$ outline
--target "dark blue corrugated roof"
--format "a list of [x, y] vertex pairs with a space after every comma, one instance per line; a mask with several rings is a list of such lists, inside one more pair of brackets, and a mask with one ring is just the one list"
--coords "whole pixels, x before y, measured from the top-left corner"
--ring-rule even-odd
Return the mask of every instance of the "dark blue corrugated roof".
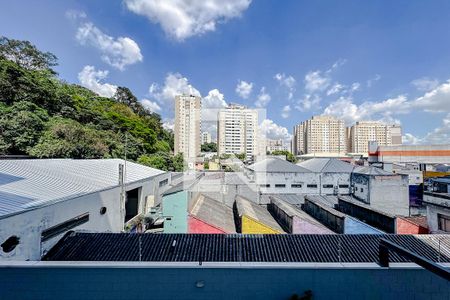
[[[450, 262], [450, 236], [446, 235], [287, 235], [191, 234], [138, 234], [116, 233], [77, 233], [73, 232], [65, 235], [48, 253], [42, 260], [57, 261], [141, 261], [164, 262], [293, 262], [356, 262], [376, 263], [378, 259], [379, 240], [383, 237], [433, 261]], [[391, 262], [408, 262], [393, 252], [390, 256]], [[440, 253], [435, 249], [442, 249]]]

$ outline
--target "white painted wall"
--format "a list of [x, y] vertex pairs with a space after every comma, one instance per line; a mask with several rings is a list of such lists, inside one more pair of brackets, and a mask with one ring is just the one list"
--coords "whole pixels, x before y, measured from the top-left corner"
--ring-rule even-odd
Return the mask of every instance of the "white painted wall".
[[[59, 202], [53, 204], [0, 219], [0, 244], [11, 236], [16, 236], [20, 238], [20, 244], [12, 251], [6, 254], [0, 247], [0, 260], [37, 260], [57, 242], [63, 234], [56, 236], [41, 244], [41, 235], [42, 231], [56, 225], [88, 212], [89, 214], [89, 221], [75, 228], [77, 230], [84, 230], [98, 232], [118, 232], [122, 231], [124, 224], [124, 211], [121, 207], [120, 191], [120, 187], [116, 187], [110, 189]], [[127, 185], [125, 190], [130, 190], [141, 187], [141, 191], [139, 194], [139, 213], [144, 212], [145, 202], [146, 195], [155, 195], [156, 201], [161, 202], [161, 193], [169, 187], [168, 185], [159, 189], [159, 182], [168, 177], [170, 185], [170, 173], [164, 173], [153, 178]], [[107, 212], [103, 215], [100, 214], [100, 207], [107, 207]]]

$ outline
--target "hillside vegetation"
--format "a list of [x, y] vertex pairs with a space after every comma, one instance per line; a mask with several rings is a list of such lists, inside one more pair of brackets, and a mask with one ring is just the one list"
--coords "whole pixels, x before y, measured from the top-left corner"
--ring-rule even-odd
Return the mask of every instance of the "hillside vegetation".
[[39, 158], [124, 158], [126, 153], [127, 158], [151, 166], [166, 170], [181, 171], [183, 165], [182, 156], [172, 156], [173, 134], [162, 127], [161, 116], [144, 108], [128, 88], [119, 86], [113, 98], [101, 97], [90, 90], [75, 84], [71, 84], [59, 79], [53, 68], [57, 65], [57, 57], [51, 53], [40, 51], [28, 41], [21, 41], [0, 37], [0, 155], [28, 155]]

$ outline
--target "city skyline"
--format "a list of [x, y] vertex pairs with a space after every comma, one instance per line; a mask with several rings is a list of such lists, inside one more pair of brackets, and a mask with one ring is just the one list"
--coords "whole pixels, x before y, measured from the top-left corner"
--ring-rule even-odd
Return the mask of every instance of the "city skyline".
[[[98, 2], [93, 3], [45, 1], [38, 3], [19, 1], [4, 4], [6, 9], [0, 12], [1, 34], [14, 39], [28, 39], [39, 47], [53, 52], [59, 57], [61, 67], [56, 68], [62, 79], [83, 85], [103, 95], [111, 95], [117, 86], [129, 86], [146, 107], [160, 114], [169, 126], [173, 124], [173, 95], [183, 92], [202, 95], [204, 108], [220, 108], [233, 101], [251, 107], [267, 109], [267, 118], [260, 121], [268, 138], [285, 140], [290, 137], [294, 125], [315, 115], [328, 114], [343, 118], [347, 126], [361, 120], [382, 120], [390, 122], [400, 122], [404, 130], [404, 143], [448, 143], [450, 139], [450, 87], [448, 70], [450, 43], [445, 39], [450, 23], [444, 15], [450, 4], [444, 1], [429, 3], [414, 1], [359, 3], [352, 1], [345, 3], [330, 1], [319, 3], [299, 3], [293, 0], [278, 6], [275, 2], [231, 1], [226, 11], [219, 5], [216, 11], [201, 4], [189, 8], [176, 1], [164, 10], [159, 6], [136, 5], [136, 1], [128, 0], [115, 3]], [[38, 22], [44, 18], [49, 22]], [[428, 22], [431, 15], [434, 21]]]

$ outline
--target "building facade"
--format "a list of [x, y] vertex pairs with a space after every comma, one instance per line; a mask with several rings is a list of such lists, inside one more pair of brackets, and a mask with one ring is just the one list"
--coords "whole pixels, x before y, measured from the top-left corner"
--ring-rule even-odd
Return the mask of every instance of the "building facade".
[[201, 97], [190, 95], [179, 95], [175, 97], [175, 115], [174, 138], [174, 154], [182, 153], [186, 162], [193, 165], [196, 157], [200, 154], [201, 146]]
[[381, 122], [371, 121], [360, 121], [353, 125], [350, 129], [349, 138], [349, 142], [350, 146], [349, 151], [353, 153], [363, 153], [365, 154], [369, 152], [368, 146], [369, 142], [375, 141], [381, 146], [388, 146], [397, 144], [401, 144], [401, 127], [398, 125], [391, 125], [385, 124]]
[[258, 114], [257, 110], [248, 108], [244, 106], [235, 104], [231, 104], [226, 108], [219, 110], [218, 115], [218, 129], [217, 133], [218, 151], [219, 156], [225, 154], [240, 154], [244, 153], [248, 159], [259, 154], [258, 121]]
[[427, 217], [428, 225], [430, 233], [450, 233], [450, 178], [432, 178], [423, 194], [423, 200], [427, 208]]
[[282, 139], [278, 140], [266, 139], [266, 152], [273, 153], [271, 152], [278, 151], [289, 151], [289, 146], [284, 143]]
[[212, 138], [210, 133], [208, 132], [202, 132], [201, 138], [201, 142], [202, 146], [204, 144], [208, 144], [212, 142]]
[[295, 155], [315, 153], [347, 153], [347, 146], [346, 129], [343, 120], [338, 119], [331, 116], [314, 116], [309, 120], [307, 120], [299, 124], [294, 127], [293, 146]]

